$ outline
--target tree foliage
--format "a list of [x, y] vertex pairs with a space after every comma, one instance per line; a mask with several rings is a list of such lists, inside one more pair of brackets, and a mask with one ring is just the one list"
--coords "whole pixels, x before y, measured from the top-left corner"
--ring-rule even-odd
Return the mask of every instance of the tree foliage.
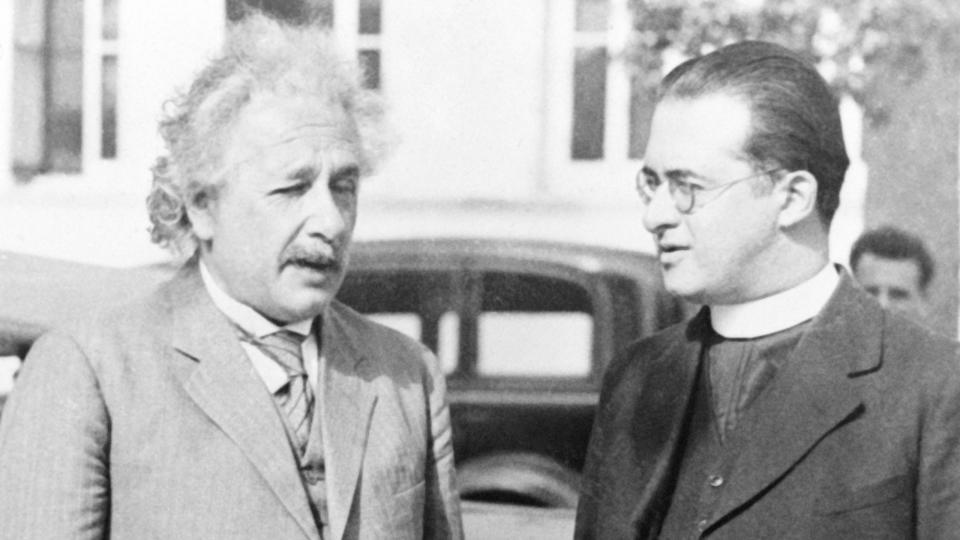
[[910, 80], [920, 76], [928, 67], [930, 53], [940, 53], [943, 58], [956, 59], [960, 37], [960, 0], [630, 0], [634, 29], [627, 55], [637, 75], [649, 89], [656, 86], [670, 52], [688, 57], [704, 54], [722, 45], [747, 39], [760, 39], [778, 43], [807, 55], [836, 89], [852, 96], [870, 113], [883, 114], [871, 100], [870, 89], [879, 78], [897, 76]]

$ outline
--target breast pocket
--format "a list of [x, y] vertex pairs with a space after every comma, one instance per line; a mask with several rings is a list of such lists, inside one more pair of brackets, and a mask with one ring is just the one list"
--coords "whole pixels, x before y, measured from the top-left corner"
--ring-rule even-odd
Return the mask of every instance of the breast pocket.
[[815, 504], [815, 538], [848, 538], [899, 539], [912, 537], [912, 486], [907, 476], [896, 476], [872, 484], [854, 488], [843, 486], [823, 491]]
[[841, 513], [864, 509], [879, 505], [884, 505], [899, 500], [906, 500], [910, 492], [910, 484], [906, 476], [901, 475], [889, 478], [870, 485], [855, 488], [851, 488], [847, 486], [833, 487], [822, 492], [816, 503], [816, 513], [825, 515]]

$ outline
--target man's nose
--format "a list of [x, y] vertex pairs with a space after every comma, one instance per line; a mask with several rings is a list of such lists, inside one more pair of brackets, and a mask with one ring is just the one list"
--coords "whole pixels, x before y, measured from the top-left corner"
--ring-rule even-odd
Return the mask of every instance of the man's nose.
[[656, 233], [661, 230], [674, 226], [678, 223], [680, 217], [679, 212], [666, 184], [660, 186], [653, 192], [653, 196], [646, 205], [643, 212], [643, 222], [645, 229], [652, 233]]
[[326, 182], [317, 185], [307, 194], [304, 206], [304, 226], [307, 233], [324, 237], [329, 240], [335, 239], [342, 235], [349, 227], [350, 219], [349, 215], [350, 209], [345, 207], [330, 190]]

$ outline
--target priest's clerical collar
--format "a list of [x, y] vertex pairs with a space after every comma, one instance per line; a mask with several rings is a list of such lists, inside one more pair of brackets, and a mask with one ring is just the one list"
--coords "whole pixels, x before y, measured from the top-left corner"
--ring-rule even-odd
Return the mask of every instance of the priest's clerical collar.
[[[250, 307], [233, 298], [217, 284], [204, 264], [200, 262], [200, 273], [206, 289], [216, 307], [232, 322], [253, 336], [261, 338], [280, 330], [278, 326]], [[301, 335], [310, 335], [313, 319], [305, 320], [287, 324], [282, 327]]]
[[767, 297], [739, 304], [710, 306], [711, 325], [716, 333], [727, 338], [753, 338], [767, 335], [790, 328], [811, 319], [823, 309], [839, 282], [839, 276], [832, 264], [828, 264], [811, 278], [794, 287]]

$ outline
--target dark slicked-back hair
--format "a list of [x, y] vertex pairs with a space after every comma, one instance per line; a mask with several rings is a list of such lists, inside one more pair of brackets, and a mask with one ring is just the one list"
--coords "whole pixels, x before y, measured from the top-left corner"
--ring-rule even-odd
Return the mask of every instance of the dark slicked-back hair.
[[917, 264], [920, 274], [920, 289], [925, 290], [934, 276], [934, 263], [923, 241], [917, 236], [891, 226], [885, 226], [864, 233], [857, 239], [852, 248], [850, 258], [850, 268], [855, 271], [856, 266], [863, 255], [869, 253], [881, 258], [900, 260], [912, 260]]
[[723, 93], [744, 99], [752, 111], [752, 132], [745, 143], [744, 154], [759, 168], [781, 167], [787, 170], [807, 170], [818, 182], [817, 209], [823, 223], [828, 227], [839, 204], [839, 195], [846, 170], [849, 164], [842, 133], [838, 101], [813, 65], [789, 49], [768, 42], [746, 41], [723, 47], [709, 54], [686, 61], [670, 72], [661, 83], [659, 99], [691, 99], [713, 94]]

